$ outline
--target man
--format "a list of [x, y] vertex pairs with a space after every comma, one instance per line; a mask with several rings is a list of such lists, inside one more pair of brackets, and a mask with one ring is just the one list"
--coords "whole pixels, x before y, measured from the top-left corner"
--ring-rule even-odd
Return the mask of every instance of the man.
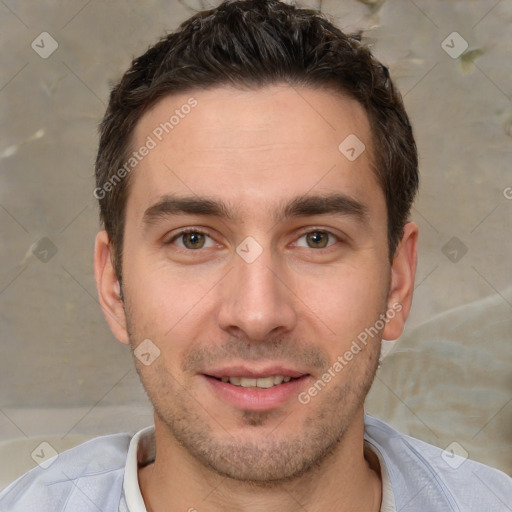
[[97, 189], [104, 229], [97, 235], [94, 265], [101, 307], [115, 336], [133, 349], [137, 370], [154, 408], [154, 425], [132, 436], [122, 434], [98, 438], [60, 455], [49, 468], [33, 470], [6, 489], [0, 498], [1, 510], [202, 511], [453, 511], [512, 510], [512, 479], [496, 470], [469, 460], [454, 469], [443, 461], [442, 450], [400, 433], [364, 413], [364, 402], [378, 367], [381, 339], [398, 339], [410, 310], [416, 265], [418, 228], [407, 219], [418, 184], [416, 148], [407, 115], [386, 70], [355, 37], [346, 36], [319, 15], [273, 0], [239, 0], [199, 13], [137, 59], [113, 91], [102, 126], [96, 169]]

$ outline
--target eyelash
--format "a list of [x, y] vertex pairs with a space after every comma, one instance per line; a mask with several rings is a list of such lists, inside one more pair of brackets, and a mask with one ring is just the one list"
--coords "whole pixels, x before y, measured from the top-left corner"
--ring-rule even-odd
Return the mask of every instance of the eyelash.
[[[212, 238], [209, 233], [198, 228], [187, 228], [180, 231], [176, 234], [168, 241], [164, 242], [164, 245], [171, 245], [175, 241], [185, 234], [190, 233], [195, 233], [207, 236]], [[323, 233], [335, 238], [338, 242], [342, 239], [333, 233], [325, 229], [317, 228], [313, 228], [303, 232], [299, 235], [299, 239], [308, 234], [316, 232]], [[187, 252], [200, 252], [202, 248], [198, 249], [190, 249], [178, 247], [179, 250]], [[308, 248], [317, 251], [321, 250], [326, 251], [332, 248], [336, 244], [332, 244], [324, 248], [315, 249], [313, 248]]]

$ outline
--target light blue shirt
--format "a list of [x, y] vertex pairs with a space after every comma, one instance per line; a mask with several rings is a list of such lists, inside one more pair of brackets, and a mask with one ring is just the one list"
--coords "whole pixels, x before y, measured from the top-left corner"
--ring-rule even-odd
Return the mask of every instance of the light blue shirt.
[[[150, 427], [132, 436], [126, 433], [99, 437], [59, 454], [51, 463], [36, 467], [15, 481], [0, 493], [0, 512], [140, 512], [145, 510], [137, 479], [137, 464], [150, 462], [155, 456], [154, 429]], [[383, 422], [365, 414], [365, 442], [378, 456], [381, 466], [383, 485], [383, 502], [380, 511], [415, 512], [512, 512], [512, 478], [500, 471], [459, 456], [400, 433]]]

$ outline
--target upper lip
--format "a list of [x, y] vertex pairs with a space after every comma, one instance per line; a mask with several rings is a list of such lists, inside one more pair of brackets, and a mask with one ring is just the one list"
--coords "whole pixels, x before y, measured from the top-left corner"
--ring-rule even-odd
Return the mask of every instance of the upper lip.
[[251, 367], [243, 365], [231, 366], [226, 366], [213, 369], [202, 372], [205, 375], [218, 378], [227, 377], [233, 377], [262, 378], [272, 376], [281, 376], [295, 378], [301, 377], [308, 374], [306, 372], [300, 371], [286, 366], [273, 364], [272, 366], [265, 366]]

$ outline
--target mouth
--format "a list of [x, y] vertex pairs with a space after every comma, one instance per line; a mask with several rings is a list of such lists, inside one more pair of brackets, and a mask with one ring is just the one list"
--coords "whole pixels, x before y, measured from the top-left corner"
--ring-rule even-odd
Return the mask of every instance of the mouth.
[[[286, 406], [293, 405], [297, 402], [299, 393], [304, 390], [312, 378], [310, 374], [304, 374], [289, 371], [287, 376], [280, 373], [244, 375], [239, 371], [237, 375], [219, 375], [201, 374], [207, 385], [210, 392], [224, 404], [229, 404], [237, 409], [256, 411], [265, 411], [282, 408]], [[288, 375], [293, 372], [296, 376]]]
[[298, 377], [294, 377], [278, 375], [257, 378], [245, 377], [216, 377], [206, 375], [209, 377], [213, 378], [222, 382], [231, 384], [235, 386], [246, 388], [269, 389], [301, 378], [305, 376]]

